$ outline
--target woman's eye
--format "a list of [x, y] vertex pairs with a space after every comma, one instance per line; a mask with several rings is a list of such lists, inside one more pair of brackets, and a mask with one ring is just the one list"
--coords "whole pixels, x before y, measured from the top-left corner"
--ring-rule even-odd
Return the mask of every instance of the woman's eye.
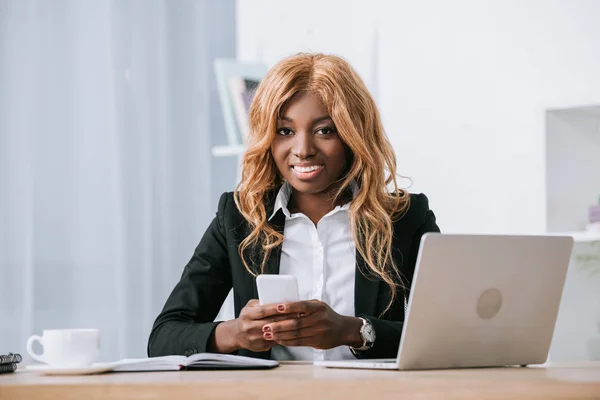
[[334, 128], [332, 127], [324, 127], [317, 130], [317, 133], [323, 135], [331, 134], [331, 133], [335, 132]]
[[291, 130], [287, 128], [280, 128], [277, 132], [278, 134], [283, 136], [287, 136], [293, 133], [292, 130]]

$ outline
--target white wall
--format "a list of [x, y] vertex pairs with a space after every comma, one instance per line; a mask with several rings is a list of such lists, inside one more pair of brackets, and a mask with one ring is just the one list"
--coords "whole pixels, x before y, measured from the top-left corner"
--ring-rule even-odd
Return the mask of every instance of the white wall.
[[399, 161], [399, 173], [413, 178], [412, 191], [427, 193], [444, 232], [539, 232], [546, 229], [545, 136], [545, 109], [600, 103], [600, 1], [547, 1], [543, 0], [482, 2], [476, 1], [410, 1], [308, 0], [301, 2], [269, 0], [238, 0], [238, 58], [247, 61], [261, 61], [271, 65], [284, 56], [301, 51], [321, 51], [343, 55], [357, 68], [376, 97]]

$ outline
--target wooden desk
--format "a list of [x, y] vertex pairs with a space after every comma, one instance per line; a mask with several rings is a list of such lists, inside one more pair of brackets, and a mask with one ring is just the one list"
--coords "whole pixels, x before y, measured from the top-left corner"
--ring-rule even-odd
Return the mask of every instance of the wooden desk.
[[277, 369], [266, 371], [199, 371], [136, 373], [117, 373], [87, 376], [67, 377], [52, 377], [26, 371], [0, 376], [0, 400], [42, 399], [46, 400], [63, 399], [208, 399], [341, 399], [364, 398], [372, 400], [395, 399], [497, 399], [600, 399], [600, 363], [580, 363], [546, 368], [501, 368], [435, 371], [381, 371], [326, 369], [309, 365], [283, 365]]

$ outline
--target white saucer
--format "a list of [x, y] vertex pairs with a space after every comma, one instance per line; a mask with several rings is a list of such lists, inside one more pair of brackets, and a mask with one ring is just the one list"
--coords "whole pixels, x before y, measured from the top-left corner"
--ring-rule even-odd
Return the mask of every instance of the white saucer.
[[38, 364], [26, 366], [25, 369], [32, 371], [39, 372], [45, 375], [84, 375], [97, 374], [105, 372], [112, 370], [115, 366], [113, 363], [96, 363], [89, 366], [81, 367], [52, 367], [48, 365], [44, 364]]

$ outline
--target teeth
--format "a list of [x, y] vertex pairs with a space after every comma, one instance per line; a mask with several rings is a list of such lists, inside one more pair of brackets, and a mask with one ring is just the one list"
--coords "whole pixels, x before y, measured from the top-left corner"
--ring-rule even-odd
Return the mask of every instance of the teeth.
[[299, 166], [295, 166], [293, 167], [296, 171], [304, 173], [306, 173], [314, 171], [322, 167], [320, 165], [316, 165], [316, 166], [303, 167]]

